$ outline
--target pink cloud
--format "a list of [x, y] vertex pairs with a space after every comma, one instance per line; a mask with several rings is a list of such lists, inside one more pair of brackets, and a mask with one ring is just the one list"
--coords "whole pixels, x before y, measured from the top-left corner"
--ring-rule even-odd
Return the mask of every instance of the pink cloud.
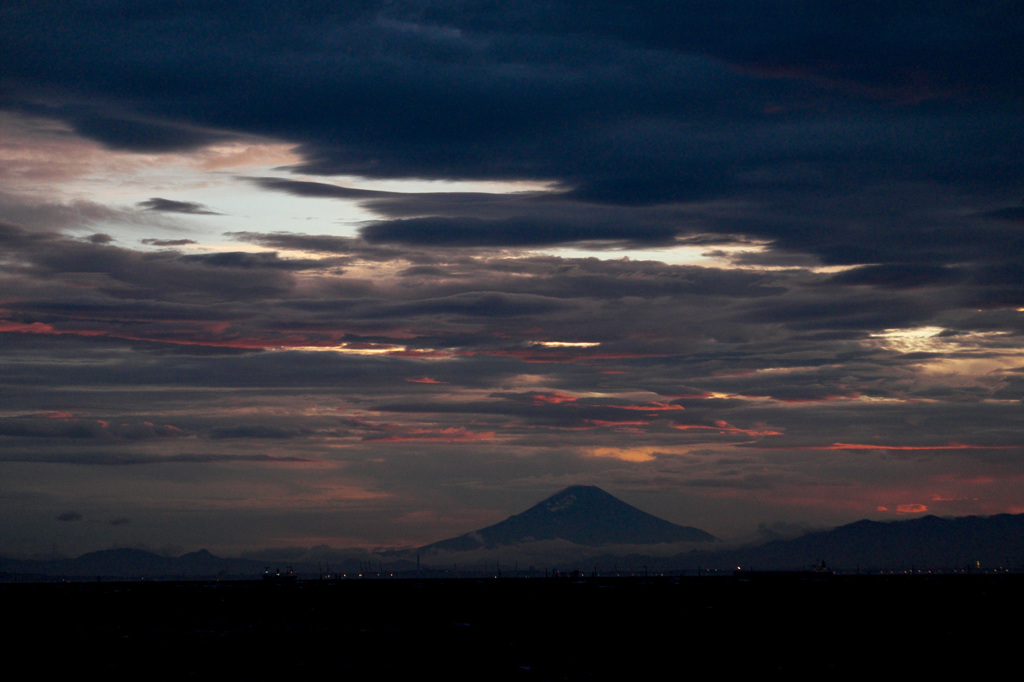
[[375, 442], [400, 442], [409, 441], [432, 442], [466, 442], [495, 440], [495, 435], [494, 431], [482, 432], [474, 432], [462, 427], [449, 427], [447, 428], [433, 429], [419, 428], [409, 429], [389, 435], [364, 437], [364, 440], [371, 440]]
[[804, 450], [887, 450], [910, 451], [947, 450], [986, 449], [1014, 449], [1021, 446], [990, 446], [956, 443], [951, 443], [944, 445], [928, 445], [920, 446], [898, 445], [862, 444], [836, 442], [829, 445], [812, 446], [793, 446], [785, 449]]

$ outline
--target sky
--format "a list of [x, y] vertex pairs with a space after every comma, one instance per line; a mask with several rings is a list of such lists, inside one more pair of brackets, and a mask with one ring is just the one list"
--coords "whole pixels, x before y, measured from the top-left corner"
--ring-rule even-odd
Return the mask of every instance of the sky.
[[497, 522], [570, 485], [596, 485], [648, 512], [731, 540], [765, 538], [861, 520], [1024, 512], [1024, 2], [788, 0], [603, 1], [371, 0], [343, 2], [30, 0], [0, 4], [0, 553], [41, 557], [128, 546], [178, 553], [202, 548], [233, 557], [272, 548], [419, 546]]

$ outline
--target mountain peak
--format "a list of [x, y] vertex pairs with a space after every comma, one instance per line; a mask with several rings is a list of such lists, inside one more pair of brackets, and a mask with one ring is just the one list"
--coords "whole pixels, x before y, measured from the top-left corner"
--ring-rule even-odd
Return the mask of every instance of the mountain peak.
[[697, 528], [676, 525], [642, 511], [622, 501], [598, 487], [578, 485], [569, 487], [545, 499], [523, 512], [491, 526], [454, 538], [423, 547], [422, 550], [445, 550], [454, 551], [487, 548], [541, 540], [565, 540], [579, 545], [594, 546], [621, 544], [649, 544], [679, 542], [703, 542], [715, 540], [713, 536]]
[[601, 499], [610, 500], [617, 499], [600, 488], [595, 486], [576, 485], [568, 487], [541, 502], [548, 511], [555, 512], [567, 509], [579, 504], [593, 503]]

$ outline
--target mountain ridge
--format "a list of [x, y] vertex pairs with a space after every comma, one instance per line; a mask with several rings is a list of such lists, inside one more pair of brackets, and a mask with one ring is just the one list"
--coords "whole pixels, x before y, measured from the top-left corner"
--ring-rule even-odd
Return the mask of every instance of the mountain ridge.
[[[933, 569], [942, 572], [993, 571], [1024, 572], [1024, 514], [1003, 514], [988, 516], [942, 517], [931, 515], [913, 519], [881, 521], [863, 519], [826, 530], [813, 531], [791, 539], [776, 539], [761, 544], [727, 547], [709, 543], [696, 544], [689, 552], [657, 556], [635, 550], [623, 555], [621, 547], [574, 546], [570, 554], [595, 566], [675, 572], [749, 570], [798, 570], [824, 563], [838, 572], [916, 571]], [[199, 578], [256, 579], [266, 566], [293, 563], [296, 570], [311, 576], [320, 573], [319, 558], [303, 561], [262, 560], [221, 558], [204, 549], [174, 558], [138, 549], [109, 549], [85, 553], [75, 558], [37, 560], [0, 557], [0, 581], [115, 578], [124, 579], [195, 579]], [[323, 558], [336, 571], [362, 572], [365, 566], [388, 560], [388, 570], [407, 575], [421, 575], [409, 550], [371, 553], [364, 550], [346, 560], [340, 555], [351, 550], [334, 550], [333, 556]], [[525, 543], [506, 547], [505, 561], [525, 554], [531, 544], [544, 546], [549, 542]], [[555, 495], [539, 504], [570, 509], [570, 500]], [[536, 553], [539, 567], [549, 560]], [[478, 539], [470, 549], [483, 548]]]
[[792, 539], [778, 540], [716, 554], [719, 563], [723, 563], [769, 569], [792, 568], [825, 561], [831, 566], [844, 570], [911, 569], [925, 567], [948, 569], [991, 568], [999, 566], [1024, 570], [1024, 514], [998, 514], [990, 516], [941, 517], [929, 515], [914, 519], [883, 521], [864, 519], [826, 530], [811, 532]]

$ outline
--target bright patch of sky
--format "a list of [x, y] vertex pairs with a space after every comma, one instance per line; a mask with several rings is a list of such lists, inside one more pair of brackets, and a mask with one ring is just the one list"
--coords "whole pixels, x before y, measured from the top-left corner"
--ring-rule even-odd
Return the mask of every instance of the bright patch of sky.
[[542, 252], [564, 258], [594, 258], [605, 260], [627, 259], [633, 261], [657, 261], [672, 265], [697, 265], [709, 267], [734, 267], [726, 254], [753, 251], [750, 244], [732, 246], [717, 246], [712, 249], [706, 246], [684, 245], [672, 245], [656, 247], [636, 248], [593, 249], [575, 246], [544, 249]]
[[[82, 236], [95, 233], [106, 233], [125, 246], [142, 249], [141, 240], [169, 241], [192, 240], [195, 244], [177, 244], [173, 248], [224, 251], [262, 251], [264, 247], [243, 243], [224, 235], [233, 232], [286, 232], [347, 237], [357, 236], [361, 224], [382, 218], [353, 200], [295, 196], [258, 187], [246, 178], [259, 176], [334, 184], [355, 189], [415, 193], [448, 192], [516, 193], [551, 190], [550, 183], [531, 181], [456, 181], [409, 179], [371, 180], [353, 177], [304, 176], [287, 170], [301, 161], [291, 145], [270, 141], [237, 142], [214, 145], [188, 153], [146, 154], [112, 151], [78, 137], [64, 125], [3, 113], [0, 125], [19, 134], [0, 139], [0, 177], [9, 196], [38, 197], [44, 191], [50, 201], [71, 205], [83, 201], [117, 210], [108, 216], [93, 217], [70, 229]], [[728, 257], [762, 248], [748, 243], [729, 246], [674, 245], [639, 248], [588, 248], [581, 246], [540, 248], [532, 252], [570, 258], [649, 260], [675, 264], [733, 267]], [[147, 210], [143, 203], [155, 198], [194, 204], [201, 212], [186, 213]]]
[[963, 351], [978, 350], [984, 347], [985, 342], [1006, 335], [1002, 332], [976, 332], [968, 334], [945, 334], [946, 330], [935, 325], [914, 328], [900, 329], [888, 329], [872, 335], [883, 348], [903, 353], [947, 353], [953, 351]]

